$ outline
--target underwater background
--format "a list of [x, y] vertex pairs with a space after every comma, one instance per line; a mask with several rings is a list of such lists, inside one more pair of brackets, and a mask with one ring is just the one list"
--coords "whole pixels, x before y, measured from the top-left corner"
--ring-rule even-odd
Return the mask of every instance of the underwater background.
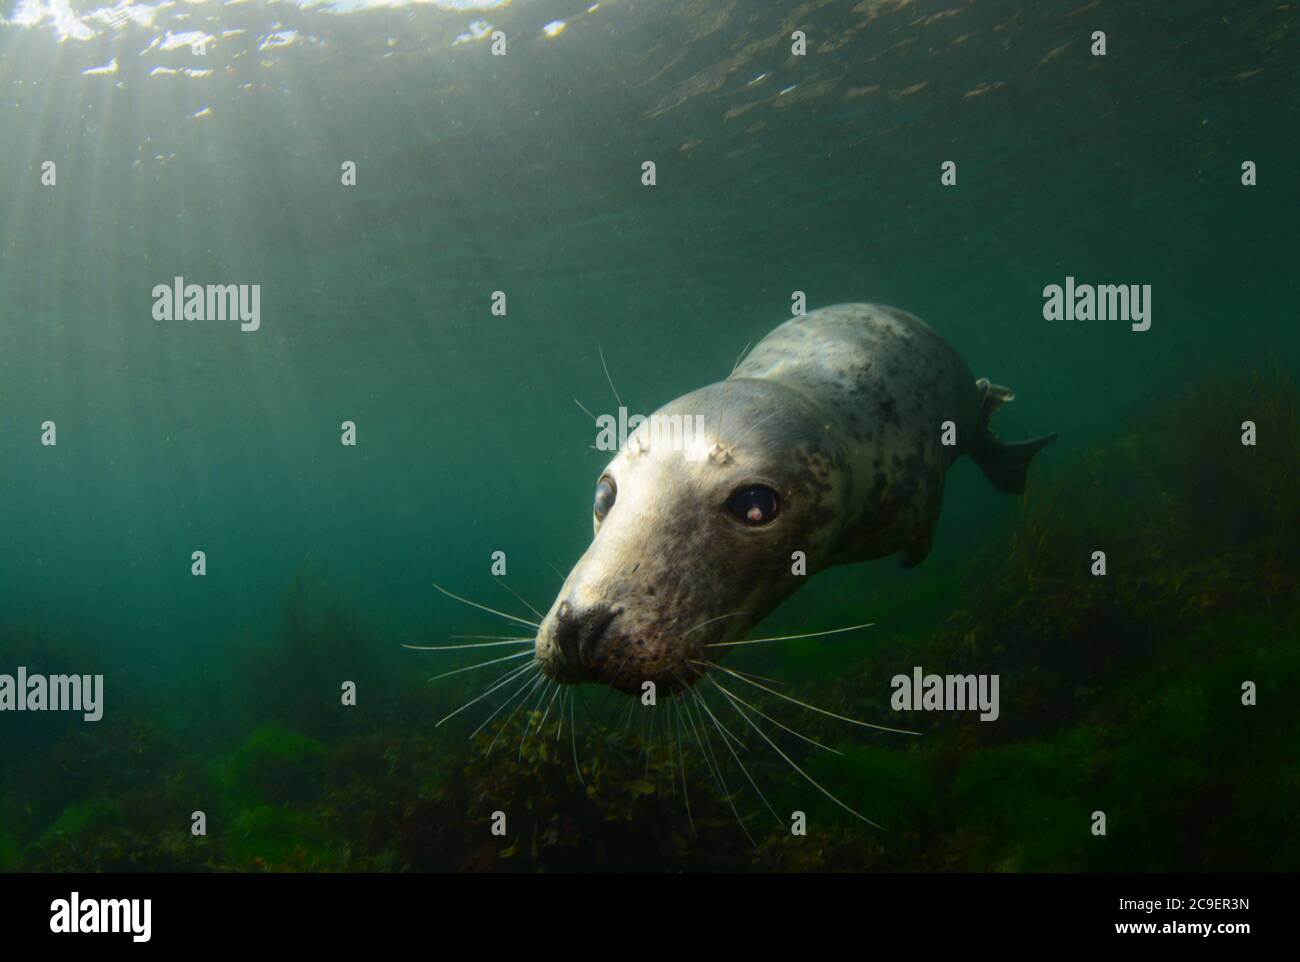
[[[0, 42], [0, 672], [104, 674], [104, 719], [57, 712], [0, 712], [0, 870], [794, 870], [1124, 871], [1300, 868], [1297, 431], [1300, 91], [1300, 4], [1280, 2], [833, 0], [176, 2], [3, 0]], [[1035, 462], [1024, 498], [997, 494], [968, 460], [951, 469], [934, 553], [907, 572], [894, 558], [822, 572], [757, 630], [762, 637], [875, 623], [870, 630], [738, 649], [724, 662], [832, 712], [923, 732], [920, 738], [867, 731], [750, 688], [756, 706], [839, 753], [824, 752], [765, 724], [799, 768], [883, 831], [840, 808], [751, 733], [741, 746], [659, 722], [635, 700], [585, 687], [570, 719], [519, 700], [471, 737], [509, 688], [434, 724], [484, 691], [503, 666], [427, 680], [483, 656], [409, 650], [464, 635], [516, 635], [510, 623], [437, 593], [446, 589], [531, 621], [517, 595], [543, 612], [590, 538], [591, 491], [607, 458], [584, 411], [618, 413], [605, 372], [634, 413], [726, 376], [740, 351], [789, 316], [794, 290], [813, 308], [851, 300], [890, 303], [923, 317], [982, 375], [1017, 392], [995, 423], [1003, 438], [1061, 435]], [[1000, 675], [1001, 717], [891, 711], [889, 678], [913, 670]], [[186, 282], [261, 285], [261, 329], [244, 333], [234, 321], [153, 320], [153, 287]], [[1151, 322], [1043, 320], [1044, 286], [1084, 282], [1152, 285]], [[804, 838], [768, 810], [808, 814]], [[510, 815], [505, 838], [489, 831], [495, 810]], [[356, 423], [357, 445], [340, 444], [342, 421]], [[1094, 550], [1107, 552], [1107, 575], [1090, 573]], [[341, 705], [342, 682], [356, 682], [357, 705]], [[207, 813], [207, 835], [191, 834], [192, 812]]]

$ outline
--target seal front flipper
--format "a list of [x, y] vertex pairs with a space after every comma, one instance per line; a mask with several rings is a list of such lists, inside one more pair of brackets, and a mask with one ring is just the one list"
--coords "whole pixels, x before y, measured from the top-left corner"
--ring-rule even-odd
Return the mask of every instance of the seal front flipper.
[[976, 380], [976, 386], [982, 393], [981, 415], [984, 423], [984, 433], [970, 453], [985, 475], [999, 492], [1021, 495], [1025, 490], [1028, 465], [1038, 451], [1058, 438], [1054, 433], [1023, 442], [1006, 442], [999, 440], [989, 426], [990, 417], [1001, 405], [1014, 399], [1014, 393], [1008, 388], [993, 384], [986, 378]]

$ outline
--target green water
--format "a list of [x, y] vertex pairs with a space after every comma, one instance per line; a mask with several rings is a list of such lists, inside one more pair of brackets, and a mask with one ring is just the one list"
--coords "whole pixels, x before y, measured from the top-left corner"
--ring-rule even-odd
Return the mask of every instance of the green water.
[[[64, 15], [6, 0], [0, 40], [0, 671], [104, 673], [105, 718], [0, 713], [0, 868], [455, 868], [1112, 869], [1297, 868], [1296, 657], [1295, 417], [1300, 6], [1282, 3], [974, 2], [568, 2], [127, 6], [111, 17], [80, 1]], [[402, 649], [459, 634], [514, 634], [507, 623], [437, 595], [433, 583], [531, 619], [490, 573], [493, 551], [507, 553], [509, 586], [543, 612], [590, 537], [591, 490], [605, 460], [586, 414], [617, 411], [597, 348], [623, 401], [642, 413], [728, 373], [740, 351], [789, 315], [793, 290], [815, 307], [853, 300], [894, 304], [927, 319], [982, 375], [1017, 391], [996, 425], [1005, 438], [1061, 434], [1032, 470], [1028, 500], [996, 494], [969, 462], [952, 469], [934, 554], [906, 573], [891, 559], [823, 573], [765, 623], [773, 635], [875, 621], [874, 634], [739, 653], [727, 663], [784, 680], [797, 696], [890, 725], [888, 677], [912, 669], [1001, 672], [1003, 718], [920, 718], [923, 739], [886, 738], [795, 711], [780, 717], [834, 743], [842, 757], [781, 743], [835, 795], [891, 830], [881, 834], [845, 814], [753, 739], [753, 774], [778, 812], [808, 811], [810, 837], [790, 839], [729, 761], [737, 817], [697, 756], [686, 765], [695, 808], [687, 819], [676, 762], [639, 754], [657, 735], [616, 699], [585, 691], [572, 733], [519, 748], [521, 712], [488, 760], [466, 738], [496, 705], [490, 698], [435, 730], [432, 723], [481, 692], [493, 669], [427, 684], [430, 674], [473, 662]], [[1152, 324], [1043, 320], [1043, 287], [1066, 280], [1152, 286]], [[186, 282], [261, 285], [260, 330], [229, 321], [153, 320], [153, 287]], [[487, 820], [502, 805], [519, 816], [514, 836], [492, 837]], [[1087, 570], [1097, 548], [1112, 549], [1104, 584]], [[1243, 420], [1261, 425], [1257, 450], [1239, 444]], [[1093, 811], [1109, 812], [1110, 836], [1090, 833]], [[1244, 679], [1259, 685], [1259, 705], [1239, 705]], [[192, 811], [209, 814], [208, 836], [190, 835]], [[342, 681], [358, 683], [357, 706], [339, 705]], [[942, 162], [957, 163], [957, 186], [940, 185]], [[792, 31], [806, 32], [807, 55], [791, 55]], [[357, 445], [340, 444], [341, 422], [356, 423]]]

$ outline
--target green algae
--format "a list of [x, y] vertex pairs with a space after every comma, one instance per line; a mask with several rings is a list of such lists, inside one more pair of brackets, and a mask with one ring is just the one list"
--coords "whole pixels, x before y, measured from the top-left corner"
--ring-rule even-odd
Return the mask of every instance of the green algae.
[[125, 817], [122, 807], [114, 800], [107, 798], [94, 798], [85, 801], [72, 804], [67, 807], [40, 837], [38, 844], [59, 837], [75, 838], [83, 834], [93, 832], [98, 833], [125, 824]]
[[260, 805], [239, 812], [224, 835], [226, 857], [243, 869], [314, 870], [333, 870], [342, 867], [339, 851], [322, 829], [319, 822], [309, 814], [274, 805]]
[[327, 767], [327, 750], [321, 742], [301, 734], [271, 726], [263, 726], [251, 734], [230, 760], [228, 767], [228, 785], [233, 796], [242, 800], [254, 800], [270, 804], [307, 804], [319, 797], [324, 785]]
[[23, 863], [21, 848], [14, 837], [4, 832], [0, 832], [0, 872], [13, 872], [21, 870]]

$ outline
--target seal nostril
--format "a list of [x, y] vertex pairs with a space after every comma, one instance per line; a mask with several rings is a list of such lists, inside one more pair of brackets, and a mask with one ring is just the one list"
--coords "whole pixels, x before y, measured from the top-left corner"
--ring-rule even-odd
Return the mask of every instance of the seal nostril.
[[581, 651], [584, 665], [589, 666], [594, 662], [599, 642], [611, 623], [619, 612], [602, 604], [588, 613], [588, 625], [583, 640]]
[[562, 602], [556, 613], [554, 640], [557, 646], [568, 663], [575, 667], [592, 667], [599, 642], [611, 622], [622, 611], [603, 604], [594, 606], [579, 614], [566, 602]]

